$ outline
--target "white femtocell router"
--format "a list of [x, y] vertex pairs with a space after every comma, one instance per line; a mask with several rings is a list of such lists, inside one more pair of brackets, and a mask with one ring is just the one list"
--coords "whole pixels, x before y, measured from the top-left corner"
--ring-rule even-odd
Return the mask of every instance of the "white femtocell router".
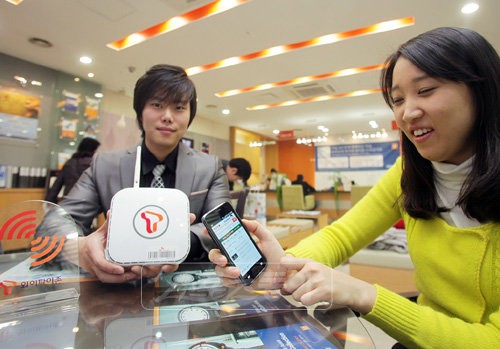
[[135, 176], [134, 187], [122, 189], [113, 196], [111, 203], [105, 254], [108, 260], [122, 265], [139, 265], [178, 264], [185, 260], [190, 250], [190, 216], [189, 201], [186, 194], [177, 189], [138, 187], [140, 168], [140, 147], [138, 147]]

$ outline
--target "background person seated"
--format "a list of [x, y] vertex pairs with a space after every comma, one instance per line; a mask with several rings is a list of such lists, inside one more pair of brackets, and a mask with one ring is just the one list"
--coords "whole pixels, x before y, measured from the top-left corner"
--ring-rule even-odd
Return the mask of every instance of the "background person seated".
[[294, 184], [298, 184], [302, 185], [303, 189], [303, 193], [305, 197], [311, 193], [315, 192], [315, 188], [305, 181], [304, 182], [304, 178], [302, 174], [298, 174], [296, 180], [291, 183]]

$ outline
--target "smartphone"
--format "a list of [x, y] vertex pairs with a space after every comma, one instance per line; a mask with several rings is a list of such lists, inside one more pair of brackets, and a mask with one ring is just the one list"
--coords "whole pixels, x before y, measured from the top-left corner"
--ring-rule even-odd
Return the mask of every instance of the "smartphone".
[[230, 265], [238, 267], [241, 272], [239, 279], [242, 284], [246, 286], [250, 285], [262, 272], [267, 267], [267, 261], [246, 229], [232, 206], [229, 202], [224, 202], [207, 213], [202, 217], [202, 221], [211, 237], [228, 260]]

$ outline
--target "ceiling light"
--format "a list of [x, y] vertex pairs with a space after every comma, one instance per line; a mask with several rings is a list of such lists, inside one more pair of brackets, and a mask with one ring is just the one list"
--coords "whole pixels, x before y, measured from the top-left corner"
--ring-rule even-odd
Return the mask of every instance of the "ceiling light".
[[371, 120], [373, 121], [369, 121], [370, 126], [373, 128], [378, 128], [378, 125], [375, 121]]
[[276, 129], [274, 131], [273, 129], [273, 134], [277, 135], [278, 134], [280, 133], [280, 130]]
[[43, 48], [49, 48], [53, 46], [53, 44], [48, 41], [47, 40], [35, 37], [32, 37], [27, 40], [32, 44]]
[[92, 78], [96, 75], [94, 73], [90, 72], [89, 74], [88, 72], [88, 77], [91, 78]]
[[254, 111], [255, 110], [260, 110], [275, 107], [286, 106], [293, 105], [301, 103], [314, 102], [327, 100], [336, 98], [345, 97], [360, 96], [378, 92], [382, 90], [379, 88], [375, 89], [361, 90], [338, 94], [334, 95], [330, 95], [314, 97], [300, 100], [294, 100], [277, 103], [271, 104], [259, 105], [250, 107], [246, 107], [246, 110]]
[[222, 112], [222, 114], [227, 115], [231, 114], [230, 113], [230, 110], [228, 109], [223, 109]]
[[33, 80], [32, 82], [31, 80], [31, 84], [35, 86], [42, 86], [42, 82], [37, 81]]
[[95, 93], [94, 96], [98, 98], [102, 98], [103, 97], [103, 93], [97, 92], [99, 93]]
[[93, 59], [87, 56], [83, 56], [79, 58], [80, 62], [84, 64], [88, 64], [92, 63]]
[[75, 82], [79, 82], [80, 80], [80, 78], [76, 77], [74, 79]]
[[27, 83], [27, 79], [21, 76], [16, 76], [18, 75], [14, 76], [14, 79], [18, 81], [23, 85], [25, 85]]
[[479, 7], [479, 5], [475, 3], [469, 3], [462, 7], [461, 12], [465, 14], [469, 14], [473, 13], [477, 11]]
[[200, 19], [226, 11], [251, 0], [218, 0], [185, 13], [135, 33], [133, 33], [121, 39], [107, 44], [108, 47], [118, 51], [122, 50], [154, 37], [174, 30]]
[[5, 0], [8, 2], [12, 4], [16, 5], [20, 4], [23, 0]]
[[344, 32], [326, 35], [321, 37], [311, 39], [305, 41], [278, 46], [236, 57], [227, 58], [220, 61], [201, 66], [193, 67], [186, 69], [187, 75], [193, 75], [201, 72], [224, 67], [235, 64], [235, 58], [240, 63], [258, 58], [262, 58], [288, 52], [294, 51], [301, 48], [316, 46], [338, 42], [347, 39], [372, 34], [379, 33], [404, 27], [415, 24], [414, 17], [405, 17], [407, 18], [402, 18], [378, 23], [368, 26]]

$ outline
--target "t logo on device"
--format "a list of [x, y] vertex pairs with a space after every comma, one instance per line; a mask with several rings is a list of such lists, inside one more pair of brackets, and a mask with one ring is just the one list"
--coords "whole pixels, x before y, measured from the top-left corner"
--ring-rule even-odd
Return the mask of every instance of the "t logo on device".
[[162, 235], [167, 231], [169, 223], [168, 215], [166, 211], [160, 207], [155, 205], [149, 205], [144, 207], [137, 211], [134, 217], [133, 222], [134, 228], [137, 233], [144, 238], [153, 239], [157, 238]]
[[190, 247], [190, 233], [189, 200], [186, 194], [178, 189], [164, 188], [144, 188], [126, 188], [119, 191], [113, 196], [111, 203], [106, 244], [105, 255], [108, 260], [123, 265], [179, 264], [187, 257]]

